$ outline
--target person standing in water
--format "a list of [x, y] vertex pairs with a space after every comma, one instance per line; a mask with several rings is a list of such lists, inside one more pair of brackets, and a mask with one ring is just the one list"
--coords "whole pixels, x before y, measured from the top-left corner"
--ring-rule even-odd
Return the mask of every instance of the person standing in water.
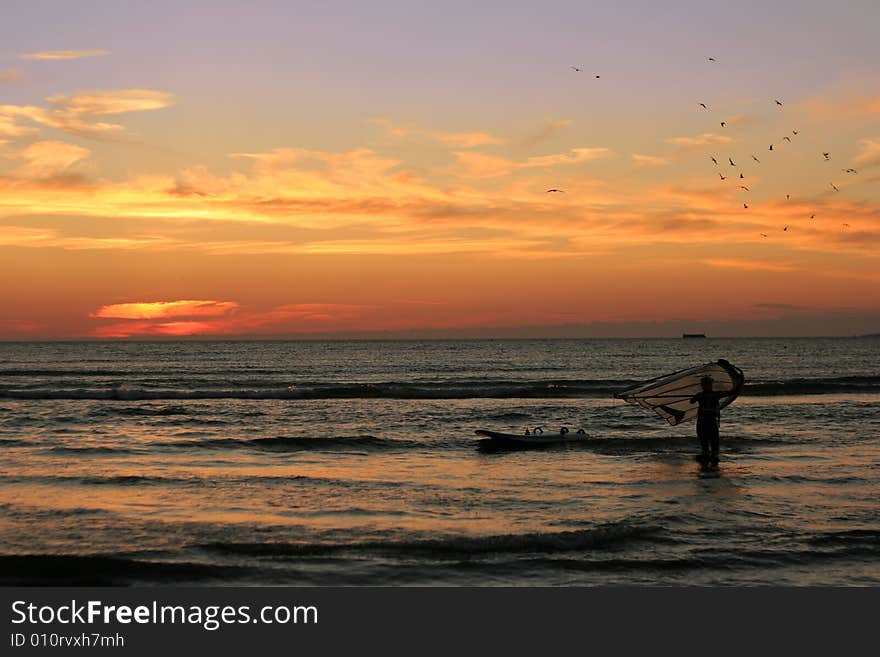
[[706, 376], [701, 379], [702, 391], [691, 398], [690, 402], [699, 404], [696, 427], [697, 435], [700, 440], [703, 462], [712, 465], [717, 465], [719, 460], [719, 444], [720, 438], [719, 434], [720, 420], [720, 398], [726, 393], [713, 391], [713, 381], [711, 377]]

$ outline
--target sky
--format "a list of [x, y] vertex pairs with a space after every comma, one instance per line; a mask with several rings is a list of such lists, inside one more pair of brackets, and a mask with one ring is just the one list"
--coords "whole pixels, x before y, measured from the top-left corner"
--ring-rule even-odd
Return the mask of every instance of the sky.
[[880, 4], [869, 2], [612, 2], [55, 2], [6, 0], [0, 9], [0, 252], [0, 339], [235, 337], [628, 337], [707, 331], [713, 335], [847, 335], [880, 332], [880, 39]]

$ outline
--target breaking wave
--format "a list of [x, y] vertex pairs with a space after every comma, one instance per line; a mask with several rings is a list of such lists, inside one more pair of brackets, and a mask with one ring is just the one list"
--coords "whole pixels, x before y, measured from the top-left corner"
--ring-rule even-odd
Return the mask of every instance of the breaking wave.
[[[534, 399], [608, 397], [637, 382], [630, 380], [590, 380], [494, 381], [450, 381], [426, 383], [399, 382], [326, 384], [310, 383], [280, 386], [276, 383], [255, 386], [253, 380], [223, 387], [190, 387], [184, 381], [162, 388], [127, 383], [114, 386], [93, 387], [84, 382], [81, 387], [31, 386], [0, 388], [0, 398], [30, 400], [118, 400], [122, 401], [228, 399], [257, 400], [382, 399], [500, 399], [529, 398]], [[755, 381], [746, 383], [742, 395], [755, 396], [836, 394], [845, 393], [880, 393], [880, 376], [850, 376], [812, 379], [802, 378], [778, 381]], [[126, 414], [164, 415], [182, 414], [182, 409], [172, 406], [167, 408], [150, 410], [126, 408]]]

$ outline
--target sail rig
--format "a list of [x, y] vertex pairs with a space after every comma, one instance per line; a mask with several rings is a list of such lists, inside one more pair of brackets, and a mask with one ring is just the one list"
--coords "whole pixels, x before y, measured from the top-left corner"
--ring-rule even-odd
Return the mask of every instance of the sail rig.
[[699, 404], [692, 401], [693, 397], [702, 391], [701, 380], [707, 376], [711, 378], [713, 391], [723, 393], [719, 400], [719, 408], [724, 408], [735, 400], [741, 391], [745, 379], [742, 371], [724, 359], [720, 359], [716, 361], [663, 375], [638, 384], [615, 394], [615, 398], [639, 405], [654, 412], [674, 426], [697, 416]]

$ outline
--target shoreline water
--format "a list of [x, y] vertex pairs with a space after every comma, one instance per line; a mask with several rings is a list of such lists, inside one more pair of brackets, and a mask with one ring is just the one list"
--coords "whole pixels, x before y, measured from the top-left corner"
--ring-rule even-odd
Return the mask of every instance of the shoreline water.
[[[53, 347], [1, 344], [0, 391], [15, 387], [39, 391], [58, 385], [50, 370], [63, 369], [81, 385], [192, 385], [192, 381], [239, 390], [255, 380], [336, 386], [383, 383], [486, 386], [485, 375], [512, 392], [509, 396], [408, 397], [327, 395], [301, 399], [222, 397], [167, 399], [0, 399], [0, 537], [0, 581], [9, 584], [85, 584], [504, 585], [880, 585], [880, 466], [880, 393], [847, 389], [845, 383], [880, 380], [866, 343], [847, 339], [729, 341], [724, 350], [678, 341], [526, 341], [383, 344], [245, 343], [154, 343], [96, 349], [88, 342]], [[580, 381], [630, 381], [721, 356], [744, 368], [748, 381], [816, 379], [832, 383], [812, 394], [745, 394], [723, 413], [721, 477], [704, 479], [692, 457], [698, 449], [692, 426], [673, 427], [596, 389], [588, 394], [524, 396], [518, 386], [560, 380], [560, 371]], [[515, 431], [538, 424], [587, 429], [588, 444], [496, 453], [480, 452], [475, 428]]]

